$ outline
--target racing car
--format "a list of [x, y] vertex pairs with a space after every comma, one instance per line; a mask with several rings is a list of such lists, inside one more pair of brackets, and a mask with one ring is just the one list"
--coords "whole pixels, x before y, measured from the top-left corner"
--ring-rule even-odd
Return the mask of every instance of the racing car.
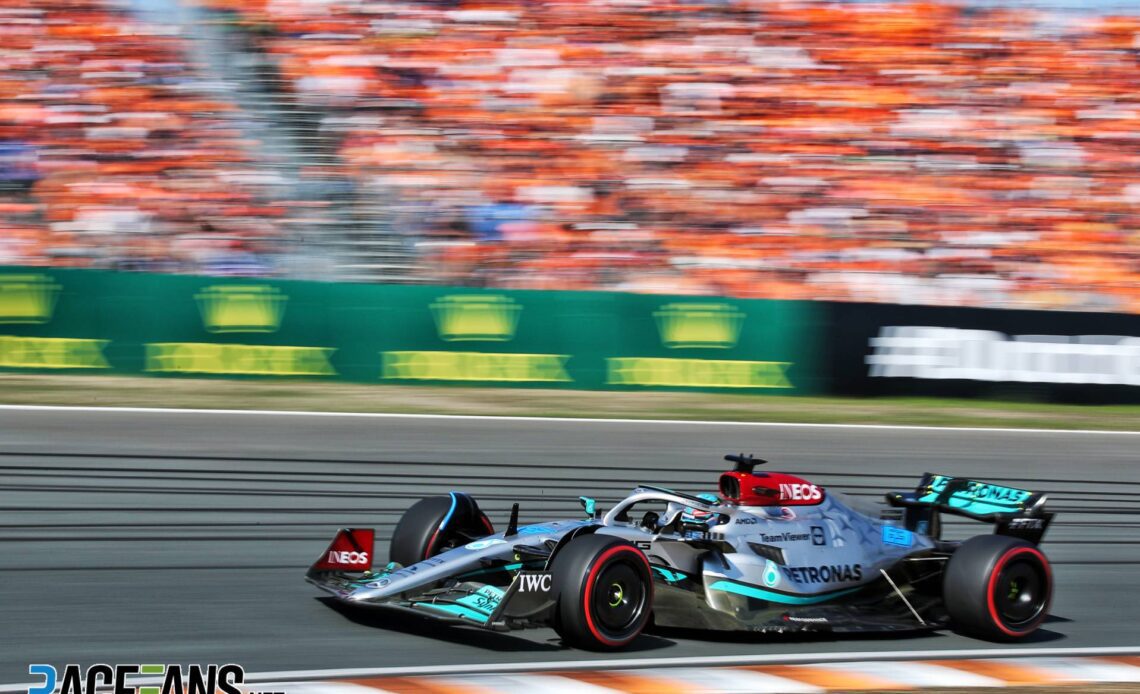
[[[790, 474], [756, 471], [765, 460], [736, 453], [724, 457], [734, 466], [720, 475], [718, 493], [689, 494], [643, 483], [603, 514], [591, 497], [579, 497], [585, 517], [518, 526], [519, 504], [513, 506], [506, 528], [498, 533], [472, 496], [458, 491], [418, 501], [404, 513], [391, 538], [389, 563], [373, 569], [375, 532], [367, 529], [341, 529], [305, 578], [342, 602], [497, 631], [551, 626], [568, 645], [594, 650], [617, 650], [630, 644], [648, 625], [722, 631], [777, 632], [883, 632], [950, 628], [989, 640], [1009, 641], [1029, 637], [1045, 620], [1053, 591], [1050, 564], [1038, 546], [1053, 517], [1042, 493], [927, 472], [913, 491], [886, 493], [886, 507], [861, 509], [856, 501]], [[940, 539], [943, 513], [994, 524], [994, 531], [957, 542]]]

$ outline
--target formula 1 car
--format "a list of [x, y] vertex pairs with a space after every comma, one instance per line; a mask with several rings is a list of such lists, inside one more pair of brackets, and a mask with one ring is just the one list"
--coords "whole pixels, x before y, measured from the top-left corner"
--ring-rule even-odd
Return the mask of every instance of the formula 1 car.
[[[459, 491], [418, 501], [403, 516], [392, 535], [389, 564], [373, 571], [373, 530], [342, 529], [307, 574], [307, 580], [344, 602], [495, 630], [550, 626], [570, 645], [596, 650], [621, 649], [650, 624], [712, 630], [766, 632], [880, 632], [950, 628], [992, 640], [1016, 640], [1032, 634], [1045, 619], [1053, 586], [1049, 562], [1037, 547], [1051, 521], [1043, 494], [927, 472], [914, 492], [888, 492], [886, 508], [863, 512], [844, 496], [788, 474], [758, 472], [754, 468], [765, 461], [741, 454], [725, 456], [735, 467], [719, 477], [719, 494], [694, 495], [643, 484], [603, 515], [590, 497], [580, 497], [586, 517], [518, 527], [518, 503], [513, 507], [506, 530], [498, 533], [472, 497]], [[995, 524], [995, 532], [959, 541], [940, 540], [942, 513]]]

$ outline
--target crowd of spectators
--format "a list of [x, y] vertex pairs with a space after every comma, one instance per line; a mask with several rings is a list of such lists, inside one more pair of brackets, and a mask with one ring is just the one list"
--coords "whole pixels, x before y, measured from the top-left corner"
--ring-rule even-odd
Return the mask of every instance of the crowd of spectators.
[[772, 0], [492, 0], [409, 2], [362, 0], [203, 0], [255, 31], [298, 102], [325, 113], [325, 129], [341, 133], [340, 162], [361, 187], [400, 201], [404, 233], [416, 240], [430, 280], [525, 288], [611, 289], [769, 297], [1140, 311], [1140, 22], [1137, 18], [1073, 15], [936, 3], [842, 3]]
[[278, 230], [273, 222], [284, 210], [263, 200], [267, 195], [251, 174], [249, 148], [230, 118], [234, 107], [223, 98], [212, 96], [209, 81], [193, 69], [176, 28], [144, 24], [125, 10], [102, 0], [0, 0], [0, 264], [39, 264], [126, 269], [260, 275], [272, 272]]
[[[320, 114], [320, 136], [336, 144], [335, 172], [380, 210], [418, 256], [422, 280], [518, 288], [601, 289], [762, 297], [1140, 311], [1140, 19], [936, 3], [839, 3], [794, 0], [181, 0], [199, 3], [271, 59], [289, 101]], [[249, 164], [251, 148], [231, 118], [234, 108], [190, 63], [184, 37], [166, 27], [144, 25], [106, 0], [0, 0], [0, 262], [239, 274], [271, 274], [281, 221], [298, 211], [272, 200]]]

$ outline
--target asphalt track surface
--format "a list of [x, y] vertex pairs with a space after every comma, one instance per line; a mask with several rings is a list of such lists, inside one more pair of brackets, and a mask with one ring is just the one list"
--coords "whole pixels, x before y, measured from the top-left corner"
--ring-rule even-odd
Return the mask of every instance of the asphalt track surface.
[[[1052, 618], [1025, 648], [1140, 646], [1140, 513], [1140, 436], [1113, 434], [646, 423], [120, 412], [0, 411], [0, 683], [28, 682], [28, 663], [239, 663], [251, 672], [612, 658], [564, 648], [550, 630], [498, 634], [373, 613], [339, 612], [301, 577], [340, 526], [376, 527], [380, 557], [400, 512], [419, 497], [457, 488], [474, 493], [499, 527], [513, 501], [521, 503], [523, 522], [578, 515], [577, 495], [590, 493], [606, 503], [622, 497], [637, 482], [653, 482], [692, 492], [713, 489], [725, 452], [747, 451], [771, 460], [774, 467], [875, 502], [884, 490], [909, 488], [926, 469], [1046, 490], [1059, 517], [1043, 547], [1055, 564], [1057, 584]], [[805, 641], [774, 637], [705, 637], [680, 631], [644, 635], [622, 658], [821, 652], [934, 650], [997, 647], [949, 632], [905, 637]], [[951, 532], [987, 531], [987, 526], [955, 524]]]

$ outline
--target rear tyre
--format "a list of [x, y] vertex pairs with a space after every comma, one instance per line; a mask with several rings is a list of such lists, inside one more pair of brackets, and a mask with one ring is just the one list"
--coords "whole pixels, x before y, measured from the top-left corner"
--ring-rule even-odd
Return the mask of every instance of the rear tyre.
[[1052, 576], [1048, 560], [1035, 546], [1023, 540], [999, 535], [988, 535], [969, 538], [951, 556], [943, 579], [943, 594], [946, 608], [954, 626], [964, 632], [993, 641], [1012, 641], [1031, 635], [1041, 624], [1047, 615], [1052, 593]]
[[574, 539], [555, 556], [552, 567], [554, 589], [559, 598], [553, 627], [567, 644], [589, 650], [617, 650], [631, 643], [647, 625], [651, 615], [653, 584], [648, 560], [643, 553], [627, 541], [609, 535], [591, 534]]
[[493, 532], [491, 523], [479, 508], [474, 499], [466, 494], [452, 492], [447, 496], [425, 498], [417, 502], [407, 510], [401, 518], [392, 535], [389, 554], [390, 560], [405, 566], [417, 563], [442, 552]]

